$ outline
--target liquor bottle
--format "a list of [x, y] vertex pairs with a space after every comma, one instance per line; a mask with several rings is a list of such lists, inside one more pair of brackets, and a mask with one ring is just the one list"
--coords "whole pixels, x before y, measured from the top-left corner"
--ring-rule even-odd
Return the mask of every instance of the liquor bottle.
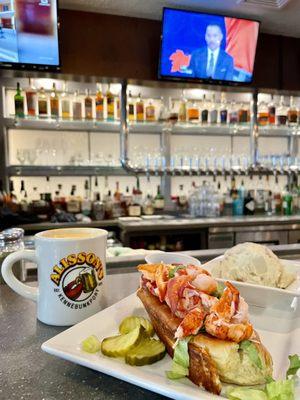
[[207, 124], [208, 122], [208, 110], [206, 98], [206, 96], [204, 93], [203, 98], [201, 113], [201, 120], [202, 124]]
[[91, 97], [90, 98], [90, 93], [89, 89], [86, 89], [86, 96], [84, 100], [85, 108], [85, 119], [90, 120], [93, 118], [93, 101]]
[[21, 93], [20, 84], [21, 83], [17, 82], [17, 86], [16, 93], [14, 97], [15, 109], [15, 116], [17, 117], [24, 118], [24, 98]]
[[242, 216], [244, 212], [244, 208], [245, 192], [244, 182], [242, 181], [241, 185], [237, 191], [237, 194], [233, 200], [233, 215], [236, 216]]
[[290, 96], [290, 106], [288, 110], [288, 123], [290, 126], [294, 126], [297, 125], [298, 121], [298, 110], [294, 103], [294, 97], [292, 96]]
[[118, 202], [122, 201], [121, 200], [121, 195], [122, 195], [119, 188], [119, 183], [117, 180], [116, 185], [116, 189], [114, 195], [114, 200]]
[[147, 122], [151, 122], [155, 121], [155, 108], [153, 104], [150, 99], [148, 106], [147, 104], [145, 111], [146, 116], [146, 120]]
[[170, 100], [169, 112], [168, 121], [174, 124], [178, 122], [178, 110], [176, 106], [175, 99], [174, 101], [171, 97]]
[[25, 189], [25, 184], [24, 180], [21, 180], [20, 194], [20, 198], [19, 202], [20, 208], [21, 211], [26, 213], [27, 212], [29, 208], [28, 204], [28, 200], [27, 193]]
[[228, 107], [226, 99], [226, 95], [227, 94], [223, 93], [221, 95], [221, 101], [219, 115], [220, 113], [220, 123], [223, 124], [227, 124], [228, 112]]
[[292, 213], [294, 214], [298, 214], [299, 210], [299, 195], [298, 188], [296, 183], [295, 182], [292, 186], [291, 194], [292, 196]]
[[283, 214], [287, 216], [293, 215], [292, 214], [292, 205], [293, 207], [292, 200], [293, 200], [292, 195], [289, 190], [288, 187], [288, 185], [286, 185], [286, 187], [282, 194], [282, 200], [283, 198], [282, 204]]
[[167, 107], [165, 105], [164, 98], [165, 97], [161, 96], [160, 101], [161, 104], [159, 110], [159, 115], [158, 120], [159, 122], [163, 122], [167, 121], [169, 115], [168, 112]]
[[70, 111], [70, 100], [68, 95], [67, 92], [66, 84], [64, 83], [63, 87], [63, 91], [61, 95], [61, 104], [62, 118], [65, 119], [70, 119], [71, 114]]
[[253, 190], [248, 190], [247, 194], [244, 200], [244, 215], [254, 215], [255, 211], [255, 207], [254, 192]]
[[184, 186], [182, 185], [179, 186], [178, 199], [178, 206], [179, 206], [181, 210], [185, 210], [187, 207], [188, 202], [187, 197], [184, 191]]
[[278, 184], [278, 178], [276, 175], [275, 180], [275, 186], [273, 192], [273, 200], [275, 211], [275, 212], [277, 215], [281, 215], [282, 211], [282, 197], [280, 188]]
[[155, 210], [163, 210], [165, 205], [165, 201], [164, 197], [161, 193], [160, 189], [160, 185], [158, 185], [157, 188], [157, 193], [154, 199], [154, 206]]
[[135, 107], [131, 91], [129, 91], [128, 100], [128, 120], [130, 121], [134, 121], [135, 119]]
[[52, 90], [50, 96], [50, 108], [51, 118], [58, 118], [59, 114], [59, 100], [56, 89], [56, 85], [57, 84], [53, 83]]
[[123, 197], [127, 210], [128, 210], [129, 204], [133, 203], [132, 202], [132, 196], [129, 191], [129, 187], [127, 186], [126, 185], [126, 189], [125, 193]]
[[107, 94], [106, 92], [107, 110], [107, 120], [112, 121], [114, 121], [115, 117], [115, 97], [111, 91], [110, 90], [110, 85], [108, 85]]
[[230, 105], [229, 112], [229, 122], [230, 124], [234, 124], [238, 123], [238, 112], [236, 103], [233, 100]]
[[77, 195], [76, 197], [76, 185], [72, 185], [71, 192], [66, 205], [67, 212], [77, 214], [75, 213], [80, 213], [81, 209], [81, 204], [80, 199]]
[[181, 122], [186, 122], [187, 118], [187, 102], [183, 95], [182, 93], [182, 95], [179, 107], [178, 116], [178, 120]]
[[192, 102], [194, 103], [189, 103], [188, 106], [187, 113], [188, 117], [188, 121], [191, 122], [199, 122], [199, 109], [196, 103], [197, 102]]
[[43, 87], [41, 87], [38, 94], [38, 114], [40, 118], [44, 118], [48, 116], [48, 110], [47, 97], [45, 91]]
[[281, 96], [280, 99], [280, 103], [278, 108], [277, 106], [276, 115], [276, 119], [277, 125], [281, 125], [280, 126], [288, 124], [287, 123], [287, 118], [288, 120], [287, 113], [287, 108], [284, 103], [284, 96]]
[[258, 116], [257, 121], [260, 126], [264, 126], [268, 125], [269, 121], [269, 109], [267, 104], [263, 101], [261, 101], [258, 105]]
[[274, 97], [275, 96], [271, 95], [271, 100], [269, 104], [268, 103], [268, 107], [269, 121], [268, 121], [270, 125], [274, 125], [276, 121], [276, 106], [274, 102]]
[[215, 94], [213, 94], [212, 97], [212, 101], [209, 108], [210, 124], [215, 124], [217, 123], [218, 113], [218, 106], [215, 99]]
[[139, 122], [143, 122], [144, 120], [144, 103], [141, 97], [141, 94], [139, 94], [138, 99], [136, 105], [136, 120]]
[[111, 192], [109, 189], [108, 192], [106, 196], [105, 197], [104, 201], [105, 219], [112, 219], [113, 217], [113, 201], [111, 196]]
[[118, 95], [116, 98], [116, 119], [119, 120], [120, 120], [120, 98]]
[[81, 210], [82, 214], [87, 215], [85, 216], [90, 216], [92, 207], [92, 203], [90, 197], [89, 181], [87, 180], [85, 180], [84, 188], [85, 190], [85, 194], [83, 200], [82, 198], [81, 206]]
[[147, 194], [146, 198], [143, 204], [143, 214], [148, 215], [153, 215], [154, 213], [154, 209], [153, 202], [152, 198], [150, 194]]
[[248, 119], [248, 109], [246, 103], [242, 102], [239, 107], [238, 114], [238, 122], [241, 123], [247, 123]]
[[26, 91], [27, 112], [28, 116], [35, 117], [36, 115], [36, 104], [37, 96], [36, 91], [31, 82], [31, 80], [29, 77], [29, 87]]
[[134, 193], [135, 199], [134, 197], [135, 202], [141, 205], [142, 205], [143, 194], [141, 189], [140, 186], [140, 182], [139, 177], [137, 177], [136, 182], [136, 188]]
[[137, 203], [137, 202], [135, 199], [135, 193], [134, 195], [135, 189], [133, 189], [133, 197], [132, 201], [129, 206], [128, 209], [128, 215], [132, 217], [140, 217], [141, 215], [142, 209], [141, 204]]
[[101, 201], [100, 194], [99, 192], [95, 192], [94, 196], [94, 200], [92, 204], [92, 216], [94, 220], [99, 221], [103, 220], [105, 216], [105, 210], [104, 203]]
[[96, 101], [95, 99], [96, 105], [96, 119], [100, 121], [102, 121], [104, 118], [104, 98], [102, 92], [102, 88], [101, 84], [98, 84], [97, 86]]
[[76, 120], [81, 120], [82, 118], [82, 103], [80, 98], [79, 100], [79, 96], [78, 91], [75, 91], [72, 104], [73, 115], [73, 119]]

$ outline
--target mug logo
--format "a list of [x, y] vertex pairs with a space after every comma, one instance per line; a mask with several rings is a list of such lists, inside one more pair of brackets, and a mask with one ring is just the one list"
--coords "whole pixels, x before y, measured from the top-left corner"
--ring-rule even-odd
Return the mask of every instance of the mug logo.
[[53, 289], [58, 295], [61, 302], [67, 306], [74, 309], [80, 309], [86, 307], [96, 299], [99, 290], [98, 288], [104, 276], [103, 266], [100, 258], [93, 253], [88, 253], [82, 252], [77, 254], [71, 254], [61, 260], [53, 268], [52, 274], [50, 276], [51, 280], [57, 286]]

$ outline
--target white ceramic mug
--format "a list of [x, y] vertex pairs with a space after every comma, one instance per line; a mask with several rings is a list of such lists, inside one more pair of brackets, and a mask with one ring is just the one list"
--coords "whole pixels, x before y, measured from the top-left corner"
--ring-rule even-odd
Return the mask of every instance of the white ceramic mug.
[[[12, 289], [22, 296], [37, 302], [37, 318], [41, 321], [50, 325], [65, 326], [72, 325], [98, 312], [101, 308], [101, 298], [103, 294], [103, 283], [106, 272], [106, 251], [107, 231], [93, 228], [69, 228], [65, 229], [57, 229], [40, 232], [35, 235], [35, 250], [28, 250], [18, 251], [9, 255], [2, 264], [2, 274], [5, 281]], [[14, 275], [12, 271], [13, 264], [20, 260], [26, 260], [36, 263], [38, 267], [38, 287], [29, 286], [20, 282]]]

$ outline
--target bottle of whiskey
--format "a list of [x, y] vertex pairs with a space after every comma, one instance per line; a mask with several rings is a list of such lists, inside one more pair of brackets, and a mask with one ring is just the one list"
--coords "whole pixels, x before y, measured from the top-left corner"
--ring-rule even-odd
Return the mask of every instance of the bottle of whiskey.
[[41, 87], [39, 92], [38, 95], [38, 114], [40, 118], [44, 118], [48, 116], [48, 110], [47, 97], [45, 91], [43, 87]]
[[128, 120], [130, 121], [134, 121], [135, 119], [135, 108], [133, 99], [131, 91], [129, 91], [128, 100]]
[[295, 104], [294, 103], [294, 97], [292, 96], [290, 96], [290, 106], [288, 110], [288, 123], [290, 126], [294, 126], [297, 125], [298, 121], [298, 110]]
[[100, 194], [99, 192], [95, 192], [94, 196], [94, 200], [92, 206], [92, 216], [94, 220], [99, 221], [103, 220], [105, 215], [105, 210], [104, 203], [101, 201]]
[[56, 89], [56, 85], [57, 84], [53, 83], [52, 89], [50, 97], [50, 108], [51, 118], [58, 118], [59, 114], [59, 100]]
[[196, 102], [189, 102], [187, 111], [188, 119], [189, 122], [199, 122], [199, 109]]
[[114, 121], [115, 117], [115, 97], [111, 91], [110, 90], [110, 85], [108, 85], [107, 94], [106, 92], [107, 110], [107, 120], [112, 121]]
[[62, 118], [65, 119], [70, 119], [70, 100], [68, 95], [67, 92], [66, 84], [64, 82], [63, 87], [63, 91], [61, 95], [61, 104]]
[[138, 189], [133, 188], [132, 193], [132, 200], [128, 207], [128, 215], [132, 217], [137, 217], [141, 216], [142, 209], [141, 205], [141, 201], [140, 190]]
[[120, 120], [120, 96], [118, 96], [120, 95], [116, 96], [116, 119], [119, 120]]
[[136, 118], [138, 122], [143, 122], [144, 120], [144, 103], [141, 97], [141, 94], [139, 94], [138, 99], [136, 105]]
[[154, 199], [154, 208], [157, 210], [163, 210], [165, 205], [165, 201], [164, 197], [161, 192], [160, 189], [160, 185], [158, 185], [157, 188], [157, 193]]
[[102, 92], [102, 88], [101, 84], [99, 84], [97, 85], [96, 102], [96, 118], [98, 121], [102, 121], [104, 118], [104, 98]]
[[20, 83], [18, 81], [17, 83], [17, 88], [16, 93], [14, 97], [15, 109], [15, 116], [20, 118], [24, 118], [24, 98], [21, 93]]
[[37, 97], [35, 88], [33, 87], [31, 79], [29, 77], [29, 87], [26, 91], [27, 112], [28, 116], [35, 117], [36, 115], [36, 103]]
[[184, 93], [182, 93], [181, 97], [180, 106], [179, 104], [178, 118], [179, 122], [186, 122], [187, 116], [187, 102], [185, 98], [184, 97]]
[[145, 111], [146, 117], [146, 121], [149, 122], [154, 122], [155, 120], [155, 108], [151, 100], [150, 100], [148, 105], [146, 107]]
[[274, 125], [276, 121], [276, 107], [274, 101], [274, 97], [275, 96], [271, 95], [271, 100], [268, 106], [269, 121], [269, 125]]
[[212, 100], [209, 108], [210, 124], [215, 124], [217, 123], [218, 113], [218, 106], [216, 102], [215, 95], [214, 93], [212, 96]]
[[261, 101], [258, 105], [258, 123], [260, 126], [264, 126], [268, 125], [269, 121], [269, 109], [267, 104], [263, 101]]
[[248, 119], [248, 111], [246, 103], [242, 102], [239, 107], [238, 114], [238, 122], [241, 123], [247, 123]]
[[145, 200], [143, 204], [143, 214], [146, 215], [153, 215], [154, 213], [153, 201], [151, 195], [148, 193]]
[[234, 124], [238, 123], [238, 109], [236, 104], [233, 100], [230, 105], [229, 112], [229, 122], [230, 124]]
[[78, 91], [75, 91], [72, 104], [73, 118], [75, 120], [81, 120], [82, 118], [82, 103], [80, 98], [79, 100], [79, 96]]
[[90, 96], [90, 92], [88, 88], [86, 91], [86, 96], [84, 100], [85, 108], [85, 119], [90, 120], [93, 118], [93, 102], [91, 97]]
[[92, 203], [90, 197], [89, 181], [87, 180], [85, 180], [84, 188], [85, 190], [85, 194], [83, 200], [82, 198], [81, 206], [81, 210], [82, 214], [87, 215], [85, 216], [90, 216], [92, 207]]
[[227, 124], [228, 112], [228, 108], [226, 99], [226, 95], [225, 93], [221, 93], [221, 97], [220, 114], [220, 122], [223, 126], [223, 124]]
[[202, 124], [207, 124], [208, 122], [208, 104], [206, 99], [206, 95], [204, 93], [203, 98], [201, 114], [201, 120]]
[[81, 209], [81, 204], [80, 199], [77, 195], [76, 197], [76, 185], [72, 185], [71, 192], [66, 204], [67, 212], [77, 214], [75, 213], [80, 213]]
[[279, 126], [286, 125], [287, 123], [287, 118], [288, 120], [287, 113], [287, 108], [284, 103], [284, 96], [281, 96], [280, 99], [280, 103], [276, 110], [276, 117], [277, 125], [281, 125]]

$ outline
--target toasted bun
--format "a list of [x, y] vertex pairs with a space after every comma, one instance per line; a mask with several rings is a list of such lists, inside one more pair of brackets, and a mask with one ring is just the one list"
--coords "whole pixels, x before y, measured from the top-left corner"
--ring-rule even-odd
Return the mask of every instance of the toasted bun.
[[[246, 353], [239, 349], [239, 344], [234, 342], [221, 340], [213, 337], [207, 334], [197, 334], [189, 343], [189, 352], [190, 358], [189, 377], [191, 381], [211, 392], [217, 394], [221, 392], [221, 381], [241, 385], [255, 385], [265, 383], [267, 376], [272, 376], [272, 358], [261, 342], [256, 331], [251, 339], [254, 343], [259, 353], [263, 366], [262, 370], [253, 364]], [[173, 346], [175, 342], [175, 333], [181, 321], [181, 320], [172, 314], [169, 308], [165, 303], [161, 303], [158, 298], [154, 296], [145, 288], [140, 288], [137, 293], [147, 312], [158, 336], [166, 346], [168, 352], [171, 357], [173, 356]]]
[[262, 362], [263, 367], [261, 369], [252, 362], [247, 353], [239, 349], [239, 344], [234, 342], [221, 340], [204, 334], [199, 334], [194, 337], [192, 343], [197, 347], [206, 349], [214, 361], [220, 378], [223, 382], [246, 386], [264, 384], [268, 376], [272, 376], [272, 359], [269, 353], [264, 346], [263, 346], [256, 331], [251, 339], [256, 347]]

